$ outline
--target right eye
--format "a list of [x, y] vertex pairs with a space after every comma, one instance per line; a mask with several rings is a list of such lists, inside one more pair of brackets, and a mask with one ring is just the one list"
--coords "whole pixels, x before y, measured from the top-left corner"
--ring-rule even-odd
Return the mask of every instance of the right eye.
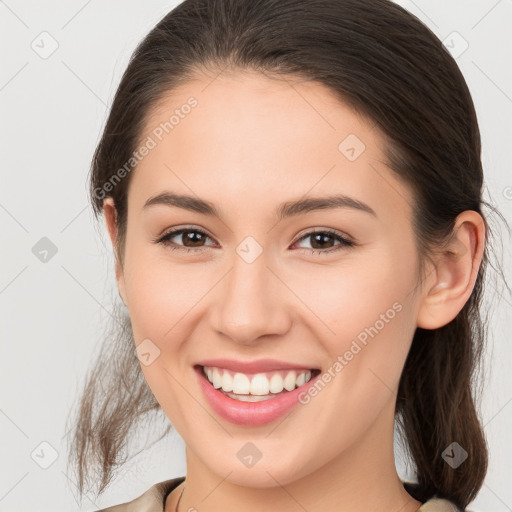
[[[210, 239], [209, 235], [200, 229], [190, 227], [188, 228], [180, 228], [171, 230], [161, 237], [153, 240], [156, 243], [160, 243], [173, 250], [183, 250], [187, 252], [193, 251], [200, 252], [204, 250], [205, 246], [201, 245], [207, 238]], [[181, 238], [182, 245], [171, 240], [174, 238]]]

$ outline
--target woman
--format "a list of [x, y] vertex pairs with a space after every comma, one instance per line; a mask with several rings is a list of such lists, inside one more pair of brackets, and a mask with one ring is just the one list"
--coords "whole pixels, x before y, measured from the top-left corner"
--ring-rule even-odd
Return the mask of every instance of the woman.
[[[139, 498], [106, 510], [113, 511], [258, 510], [379, 510], [409, 512], [464, 510], [481, 488], [487, 469], [487, 446], [470, 384], [485, 340], [479, 311], [488, 254], [479, 130], [471, 96], [456, 63], [433, 33], [404, 9], [387, 0], [186, 0], [166, 15], [138, 46], [119, 86], [92, 167], [90, 190], [95, 214], [103, 213], [116, 258], [116, 280], [127, 314], [117, 346], [110, 341], [90, 374], [79, 409], [71, 458], [77, 464], [80, 493], [96, 467], [100, 468], [100, 494], [109, 483], [131, 429], [150, 412], [162, 410], [186, 443], [187, 475], [156, 484]], [[416, 471], [416, 483], [399, 479], [392, 450], [395, 421], [399, 428]]]

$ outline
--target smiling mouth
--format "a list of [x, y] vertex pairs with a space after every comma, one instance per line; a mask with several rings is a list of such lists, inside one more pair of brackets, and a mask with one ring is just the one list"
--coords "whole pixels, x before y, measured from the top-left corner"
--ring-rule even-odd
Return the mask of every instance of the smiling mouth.
[[211, 366], [198, 366], [202, 374], [211, 385], [220, 392], [232, 399], [244, 402], [258, 402], [276, 398], [296, 389], [304, 385], [321, 372], [319, 369], [312, 369], [308, 370], [300, 369], [279, 370], [249, 374], [251, 373], [246, 373], [236, 372], [223, 368]]

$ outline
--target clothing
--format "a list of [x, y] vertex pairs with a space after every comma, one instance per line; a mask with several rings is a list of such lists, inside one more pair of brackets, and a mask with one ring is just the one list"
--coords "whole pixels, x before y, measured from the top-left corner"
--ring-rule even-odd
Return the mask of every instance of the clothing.
[[[165, 501], [168, 494], [180, 484], [184, 481], [185, 477], [178, 477], [176, 478], [160, 482], [152, 486], [145, 492], [134, 500], [95, 511], [93, 512], [164, 512]], [[446, 499], [432, 498], [427, 501], [419, 508], [417, 512], [465, 512]], [[411, 484], [410, 482], [402, 481], [406, 490]]]

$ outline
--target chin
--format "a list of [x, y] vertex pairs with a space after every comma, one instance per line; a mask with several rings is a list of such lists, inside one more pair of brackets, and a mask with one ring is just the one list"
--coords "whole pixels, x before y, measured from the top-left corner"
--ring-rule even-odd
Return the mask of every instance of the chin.
[[[283, 452], [285, 444], [280, 444], [281, 449], [275, 451], [268, 447], [261, 449], [269, 451], [272, 455], [265, 457], [264, 452], [259, 460], [247, 461], [247, 466], [243, 463], [244, 454], [252, 451], [246, 448], [244, 453], [239, 447], [247, 446], [252, 442], [236, 443], [236, 451], [226, 450], [226, 454], [233, 453], [220, 459], [217, 454], [211, 454], [211, 459], [202, 461], [209, 466], [211, 471], [217, 474], [221, 479], [225, 479], [233, 484], [245, 487], [258, 488], [271, 488], [282, 485], [287, 485], [304, 477], [317, 468], [309, 461], [302, 447], [298, 447], [297, 452], [294, 457], [288, 448]], [[260, 440], [262, 446], [265, 440]]]

